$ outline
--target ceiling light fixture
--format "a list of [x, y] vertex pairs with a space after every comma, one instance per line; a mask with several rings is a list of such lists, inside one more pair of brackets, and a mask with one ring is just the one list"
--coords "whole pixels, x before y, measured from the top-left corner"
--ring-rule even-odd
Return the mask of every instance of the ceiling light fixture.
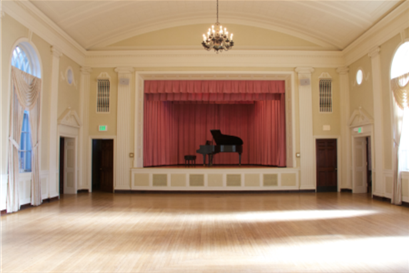
[[229, 37], [229, 33], [226, 28], [223, 28], [219, 23], [219, 1], [217, 0], [217, 18], [216, 27], [212, 24], [212, 28], [208, 29], [208, 31], [207, 35], [203, 34], [203, 40], [202, 44], [204, 48], [208, 51], [212, 49], [217, 53], [224, 51], [228, 51], [232, 47], [234, 46], [233, 37], [233, 33], [231, 33], [230, 39]]

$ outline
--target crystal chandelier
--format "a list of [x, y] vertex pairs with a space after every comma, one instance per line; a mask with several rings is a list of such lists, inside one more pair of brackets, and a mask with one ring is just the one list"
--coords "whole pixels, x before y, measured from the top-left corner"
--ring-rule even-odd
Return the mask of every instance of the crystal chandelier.
[[232, 39], [233, 38], [233, 34], [232, 32], [230, 37], [229, 39], [229, 34], [226, 28], [223, 28], [219, 23], [219, 1], [217, 0], [217, 18], [216, 27], [212, 24], [212, 29], [208, 29], [208, 31], [207, 35], [203, 34], [203, 40], [202, 44], [204, 48], [208, 51], [212, 49], [217, 53], [224, 51], [228, 51], [232, 47], [234, 46], [234, 43]]

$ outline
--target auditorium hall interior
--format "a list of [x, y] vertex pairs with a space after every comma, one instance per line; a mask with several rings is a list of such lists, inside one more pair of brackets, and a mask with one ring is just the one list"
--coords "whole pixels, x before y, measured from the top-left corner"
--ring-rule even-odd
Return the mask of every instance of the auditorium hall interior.
[[176, 273], [215, 272], [395, 272], [410, 272], [409, 213], [410, 120], [409, 109], [409, 0], [294, 0], [290, 1], [268, 0], [0, 0], [0, 152], [1, 272], [172, 272]]

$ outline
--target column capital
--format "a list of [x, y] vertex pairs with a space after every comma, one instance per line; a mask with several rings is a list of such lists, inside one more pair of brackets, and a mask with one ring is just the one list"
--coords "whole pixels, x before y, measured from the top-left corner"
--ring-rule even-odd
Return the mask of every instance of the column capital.
[[61, 57], [62, 55], [62, 53], [60, 49], [59, 48], [55, 46], [51, 46], [51, 51], [53, 56], [57, 58]]
[[88, 75], [92, 72], [92, 68], [87, 66], [81, 66], [80, 69], [80, 71], [82, 75]]
[[117, 67], [116, 69], [115, 67], [115, 72], [117, 72], [119, 74], [130, 74], [134, 72], [134, 68], [132, 67]]
[[347, 66], [340, 66], [342, 67], [338, 67], [336, 71], [337, 71], [338, 74], [345, 75], [349, 72], [349, 67]]
[[371, 48], [368, 54], [369, 57], [373, 58], [379, 55], [380, 51], [380, 47], [379, 46], [375, 46], [377, 47], [373, 47], [372, 50]]
[[302, 74], [310, 74], [314, 72], [314, 68], [312, 67], [296, 67], [295, 70], [295, 72], [299, 74], [299, 75]]

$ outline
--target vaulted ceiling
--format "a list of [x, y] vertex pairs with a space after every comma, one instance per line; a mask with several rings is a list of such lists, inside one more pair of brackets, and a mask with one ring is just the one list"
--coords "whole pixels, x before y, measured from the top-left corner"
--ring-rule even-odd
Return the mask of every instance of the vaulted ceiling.
[[[161, 48], [168, 47], [186, 47], [199, 45], [202, 39], [202, 34], [207, 31], [208, 27], [216, 22], [216, 1], [200, 1], [196, 0], [188, 1], [143, 1], [139, 0], [129, 1], [52, 1], [44, 1], [31, 0], [32, 4], [87, 50], [132, 48], [155, 47]], [[342, 50], [402, 3], [405, 0], [395, 0], [375, 1], [367, 0], [355, 1], [317, 0], [285, 1], [243, 1], [221, 0], [219, 4], [219, 21], [235, 34], [235, 40], [237, 48], [258, 48], [280, 47], [312, 49]], [[275, 37], [269, 41], [269, 37]]]

